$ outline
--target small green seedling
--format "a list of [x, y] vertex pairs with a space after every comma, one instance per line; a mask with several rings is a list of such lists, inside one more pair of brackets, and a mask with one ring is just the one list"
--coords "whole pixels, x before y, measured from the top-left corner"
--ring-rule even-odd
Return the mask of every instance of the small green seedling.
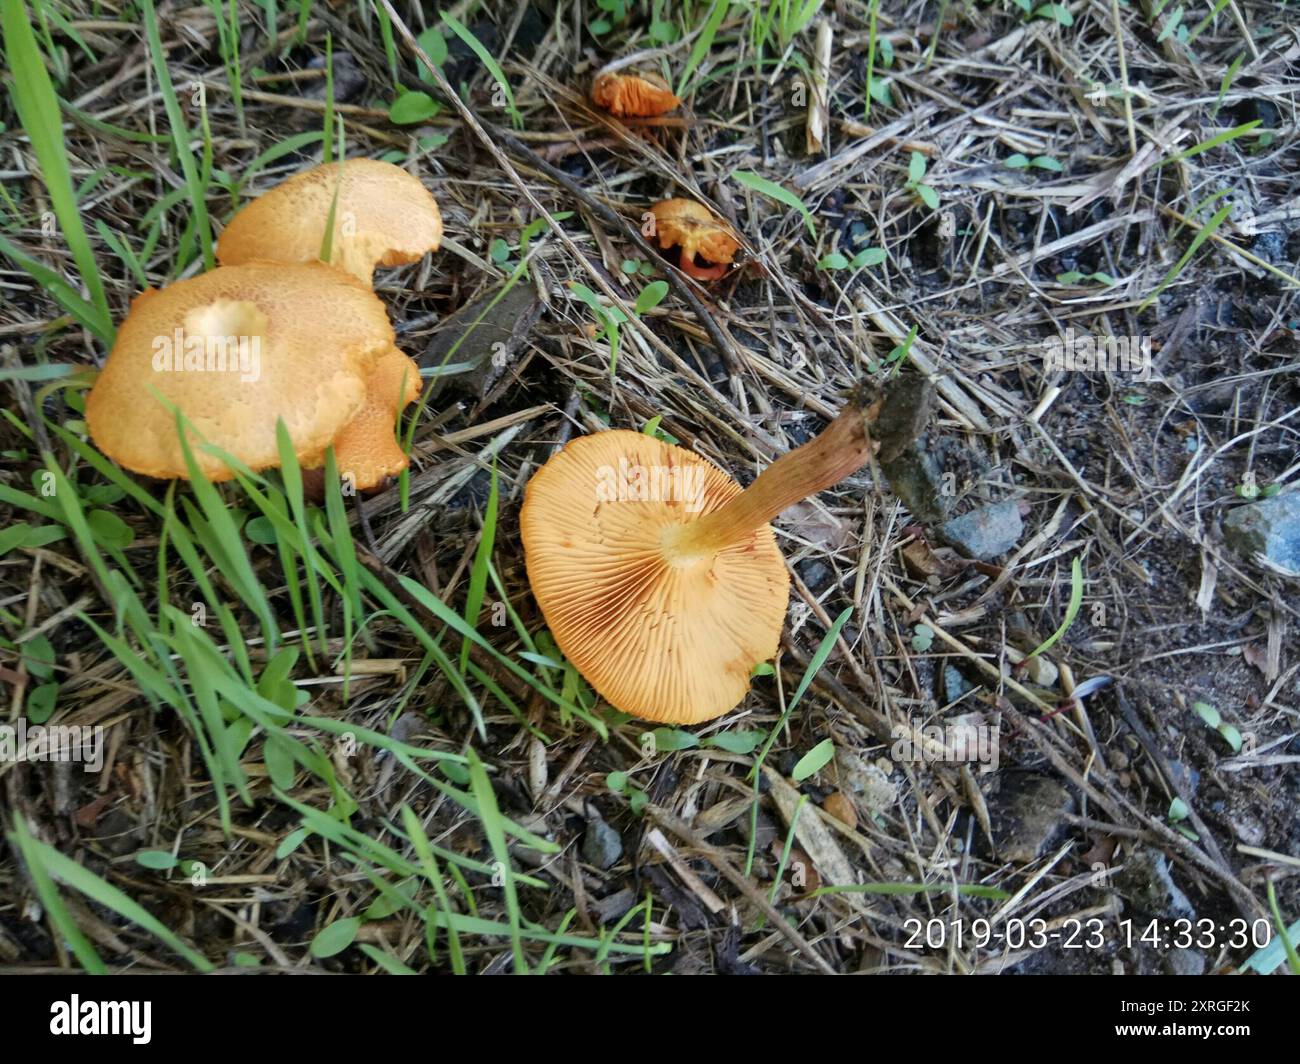
[[646, 792], [631, 782], [627, 772], [617, 771], [608, 774], [605, 779], [606, 785], [612, 792], [622, 795], [628, 799], [629, 805], [634, 815], [641, 815], [649, 801], [649, 796]]
[[593, 36], [602, 36], [611, 32], [615, 25], [623, 22], [627, 17], [629, 5], [627, 0], [597, 0], [596, 5], [605, 14], [590, 21], [587, 27]]
[[830, 271], [849, 270], [857, 271], [863, 268], [879, 265], [887, 259], [887, 253], [883, 248], [869, 247], [858, 252], [850, 259], [840, 252], [833, 252], [823, 257], [817, 264], [819, 269]]
[[416, 90], [402, 92], [389, 107], [389, 120], [395, 124], [410, 125], [422, 123], [438, 114], [441, 110], [441, 105], [425, 92]]
[[908, 171], [908, 178], [905, 187], [932, 210], [938, 210], [940, 203], [940, 198], [933, 187], [923, 182], [927, 169], [927, 163], [925, 157], [922, 153], [913, 151], [910, 157]]
[[1235, 726], [1222, 720], [1221, 715], [1217, 708], [1203, 701], [1197, 701], [1193, 707], [1207, 726], [1217, 731], [1233, 750], [1234, 754], [1240, 754], [1243, 747], [1243, 739], [1241, 734]]
[[917, 624], [914, 628], [914, 633], [910, 641], [912, 649], [918, 653], [926, 653], [931, 649], [934, 637], [933, 629], [923, 624]]
[[1243, 477], [1242, 483], [1236, 486], [1235, 493], [1240, 497], [1248, 500], [1272, 498], [1280, 493], [1280, 484], [1260, 485], [1254, 471], [1247, 471]]
[[[576, 282], [569, 282], [569, 289], [591, 309], [600, 327], [595, 337], [607, 340], [610, 350], [610, 374], [615, 373], [620, 343], [620, 326], [628, 321], [628, 315], [618, 307], [605, 304], [598, 295], [590, 289]], [[668, 284], [664, 281], [654, 281], [649, 284], [637, 295], [634, 305], [634, 313], [638, 316], [656, 307], [667, 296]]]
[[1073, 26], [1073, 15], [1063, 3], [1050, 3], [1042, 4], [1035, 8], [1032, 0], [1011, 0], [1012, 4], [1027, 16], [1054, 21], [1063, 26], [1068, 27]]
[[664, 415], [656, 415], [647, 421], [641, 430], [643, 434], [651, 436], [663, 442], [674, 445], [680, 444], [680, 440], [660, 427]]
[[815, 746], [797, 762], [792, 771], [792, 777], [795, 782], [801, 782], [813, 776], [833, 760], [835, 749], [833, 740], [828, 738], [822, 741]]
[[1068, 271], [1057, 276], [1057, 282], [1062, 285], [1069, 286], [1077, 286], [1079, 282], [1088, 280], [1095, 281], [1106, 286], [1113, 286], [1118, 283], [1116, 279], [1107, 273], [1099, 271], [1089, 274], [1085, 274], [1079, 271]]
[[1184, 823], [1190, 816], [1191, 810], [1183, 799], [1176, 797], [1171, 802], [1167, 816], [1172, 826], [1191, 841], [1199, 841], [1199, 835], [1191, 827]]
[[868, 371], [873, 374], [882, 369], [896, 368], [907, 356], [918, 333], [918, 327], [913, 325], [903, 342], [891, 349], [890, 353], [880, 362], [869, 363]]
[[1028, 169], [1033, 168], [1046, 170], [1059, 173], [1064, 169], [1061, 163], [1052, 157], [1044, 155], [1029, 157], [1021, 153], [1016, 153], [1005, 159], [1005, 166], [1011, 169]]

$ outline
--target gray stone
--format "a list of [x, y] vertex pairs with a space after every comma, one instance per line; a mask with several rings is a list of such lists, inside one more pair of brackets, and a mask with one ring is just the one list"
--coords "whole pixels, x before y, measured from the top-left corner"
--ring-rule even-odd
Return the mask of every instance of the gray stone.
[[1023, 531], [1023, 526], [1018, 501], [1011, 500], [988, 505], [946, 522], [936, 530], [939, 537], [968, 557], [987, 561], [1003, 554], [1015, 546]]
[[1204, 956], [1189, 949], [1175, 947], [1170, 953], [1167, 959], [1172, 974], [1198, 976], [1204, 974], [1207, 962]]
[[1022, 864], [1030, 862], [1043, 855], [1050, 846], [1063, 832], [1065, 814], [1073, 810], [1074, 798], [1067, 788], [1052, 778], [1032, 773], [1015, 773], [1006, 775], [1001, 790], [987, 802], [995, 849], [1000, 859]]
[[835, 575], [834, 570], [822, 560], [813, 558], [798, 563], [797, 567], [800, 577], [813, 593], [818, 594], [826, 589], [834, 579]]
[[944, 705], [950, 705], [958, 701], [966, 694], [975, 689], [976, 685], [970, 682], [955, 665], [948, 663], [944, 665], [942, 676]]
[[460, 366], [455, 372], [441, 374], [434, 378], [431, 395], [439, 395], [443, 388], [481, 398], [507, 372], [531, 326], [542, 309], [532, 285], [518, 285], [502, 294], [493, 290], [443, 322], [424, 351], [416, 360], [422, 368]]
[[893, 457], [880, 464], [893, 492], [918, 522], [931, 524], [944, 520], [948, 511], [948, 501], [942, 492], [942, 474], [938, 462], [923, 441], [914, 441]]
[[1114, 886], [1138, 916], [1148, 919], [1172, 920], [1177, 919], [1195, 920], [1196, 913], [1188, 898], [1173, 880], [1167, 860], [1163, 854], [1150, 849], [1137, 849], [1129, 854], [1128, 858], [1114, 876]]
[[835, 763], [841, 788], [846, 793], [861, 801], [872, 812], [885, 810], [893, 806], [897, 799], [897, 787], [885, 772], [874, 762], [866, 761], [848, 749], [836, 746]]
[[1255, 554], [1262, 554], [1274, 565], [1295, 572], [1300, 572], [1300, 491], [1235, 507], [1223, 520], [1224, 539], [1227, 544], [1248, 560], [1252, 560]]
[[589, 820], [582, 842], [583, 859], [588, 863], [603, 870], [610, 868], [620, 859], [623, 853], [623, 846], [620, 834], [598, 817]]
[[1265, 841], [1266, 833], [1264, 825], [1254, 816], [1248, 812], [1243, 811], [1229, 816], [1229, 821], [1238, 839], [1250, 846], [1262, 846]]
[[1190, 798], [1194, 796], [1199, 786], [1200, 774], [1197, 769], [1176, 759], [1170, 759], [1167, 764], [1175, 785]]

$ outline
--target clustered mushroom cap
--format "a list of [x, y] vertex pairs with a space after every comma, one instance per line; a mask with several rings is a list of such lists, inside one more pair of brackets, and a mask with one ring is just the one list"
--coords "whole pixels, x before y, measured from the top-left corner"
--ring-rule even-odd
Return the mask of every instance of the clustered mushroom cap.
[[[655, 220], [655, 231], [662, 249], [680, 247], [679, 265], [684, 272], [698, 279], [713, 280], [723, 276], [740, 247], [739, 239], [729, 226], [700, 203], [690, 199], [675, 198], [657, 202], [650, 208]], [[705, 267], [698, 266], [696, 256], [710, 264]]]
[[330, 263], [349, 272], [366, 285], [371, 285], [375, 267], [408, 264], [440, 246], [443, 225], [437, 203], [419, 179], [392, 163], [357, 157], [340, 163], [324, 164], [297, 174], [271, 189], [236, 213], [219, 238], [216, 252], [222, 265], [236, 265], [251, 261], [309, 262], [319, 260], [331, 206], [335, 210]]
[[652, 73], [626, 75], [610, 72], [602, 72], [594, 78], [592, 86], [592, 100], [600, 107], [618, 117], [656, 117], [668, 113], [680, 105], [681, 101], [672, 91], [662, 77]]
[[[86, 402], [86, 421], [95, 444], [108, 456], [137, 473], [160, 478], [189, 477], [169, 403], [180, 409], [198, 435], [254, 470], [279, 466], [276, 420], [283, 417], [296, 452], [304, 465], [320, 464], [329, 444], [365, 402], [367, 380], [379, 357], [393, 346], [395, 337], [382, 301], [348, 275], [324, 264], [254, 263], [219, 268], [158, 290], [148, 289], [136, 298]], [[225, 480], [235, 475], [225, 463], [191, 443], [197, 463], [210, 480]], [[239, 344], [248, 353], [240, 366]]]
[[[762, 524], [721, 550], [702, 553], [683, 552], [673, 547], [680, 528], [716, 510], [742, 490], [729, 476], [700, 456], [641, 433], [613, 429], [574, 439], [529, 480], [520, 519], [528, 577], [549, 629], [563, 653], [600, 694], [617, 709], [654, 722], [695, 723], [719, 716], [736, 706], [749, 689], [751, 668], [775, 655], [788, 603], [789, 578], [770, 526]], [[615, 484], [634, 483], [640, 469], [646, 490], [616, 491]], [[642, 500], [638, 494], [660, 495], [659, 501]], [[675, 480], [681, 490], [663, 490]]]
[[418, 364], [394, 346], [379, 357], [367, 381], [365, 403], [333, 440], [337, 471], [342, 475], [350, 475], [356, 488], [368, 491], [380, 485], [386, 477], [397, 475], [407, 467], [408, 457], [395, 440], [395, 424], [398, 413], [421, 395], [421, 382]]

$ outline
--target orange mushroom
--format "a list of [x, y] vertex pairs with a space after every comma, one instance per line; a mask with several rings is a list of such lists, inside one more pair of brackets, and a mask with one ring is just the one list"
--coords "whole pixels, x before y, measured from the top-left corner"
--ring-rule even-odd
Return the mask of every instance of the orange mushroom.
[[367, 382], [365, 402], [361, 409], [343, 428], [333, 442], [337, 469], [342, 477], [350, 477], [356, 489], [368, 491], [378, 487], [386, 477], [397, 475], [408, 466], [408, 457], [395, 440], [395, 422], [400, 411], [420, 396], [421, 380], [417, 364], [397, 348], [392, 348], [378, 358]]
[[655, 203], [651, 208], [655, 223], [655, 231], [662, 249], [680, 247], [679, 264], [683, 272], [699, 280], [716, 280], [725, 275], [741, 244], [732, 229], [704, 206], [693, 200], [674, 198]]
[[349, 272], [366, 285], [372, 285], [374, 267], [402, 265], [418, 261], [425, 253], [440, 247], [443, 222], [435, 199], [417, 178], [389, 163], [363, 157], [311, 168], [277, 185], [236, 213], [219, 238], [216, 254], [223, 265], [236, 265], [251, 261], [309, 262], [319, 260], [331, 210], [335, 213], [329, 262]]
[[666, 81], [661, 77], [652, 73], [626, 75], [610, 72], [601, 72], [594, 78], [592, 86], [592, 100], [596, 105], [618, 117], [654, 117], [668, 113], [680, 105], [681, 101], [671, 90]]
[[[255, 471], [280, 465], [276, 419], [283, 418], [298, 458], [306, 466], [322, 464], [326, 448], [365, 403], [367, 381], [380, 356], [392, 349], [395, 337], [382, 301], [347, 274], [323, 264], [252, 263], [218, 268], [159, 290], [148, 289], [135, 299], [86, 403], [86, 419], [93, 440], [103, 452], [133, 472], [160, 478], [188, 478], [172, 407], [179, 409], [199, 436]], [[227, 480], [235, 474], [224, 461], [200, 448], [192, 441], [196, 463], [210, 480]]]
[[776, 653], [788, 603], [789, 578], [769, 521], [792, 503], [839, 482], [866, 462], [873, 448], [867, 433], [880, 405], [859, 395], [819, 437], [777, 459], [745, 490], [699, 455], [640, 433], [614, 430], [578, 438], [553, 457], [529, 481], [521, 514], [521, 530], [529, 582], [556, 644], [598, 692], [616, 709], [652, 721], [693, 724], [720, 716], [736, 706], [748, 690], [752, 668]]

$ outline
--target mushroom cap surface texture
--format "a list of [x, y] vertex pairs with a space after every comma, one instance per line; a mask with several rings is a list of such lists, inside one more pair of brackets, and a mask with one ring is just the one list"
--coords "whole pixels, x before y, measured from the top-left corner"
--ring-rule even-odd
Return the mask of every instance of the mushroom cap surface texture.
[[752, 666], [775, 656], [788, 605], [789, 577], [770, 525], [763, 525], [725, 549], [695, 556], [673, 548], [673, 533], [740, 494], [741, 488], [727, 474], [697, 454], [636, 431], [610, 430], [574, 439], [529, 480], [520, 519], [528, 576], [548, 626], [560, 649], [599, 693], [618, 710], [655, 722], [694, 723], [718, 717], [735, 707], [748, 691]]
[[302, 172], [272, 188], [237, 212], [218, 239], [217, 255], [222, 265], [236, 265], [255, 260], [305, 262], [319, 260], [331, 206], [335, 211], [330, 263], [352, 274], [366, 285], [372, 284], [374, 267], [408, 264], [440, 246], [443, 227], [438, 204], [419, 179], [391, 163], [357, 157], [340, 163], [324, 164]]
[[[199, 435], [254, 470], [279, 466], [276, 420], [283, 417], [297, 455], [304, 466], [320, 465], [326, 448], [365, 403], [367, 381], [379, 357], [393, 346], [395, 337], [383, 303], [350, 275], [323, 264], [253, 263], [216, 269], [158, 290], [149, 289], [136, 297], [86, 403], [86, 420], [95, 443], [103, 452], [133, 472], [160, 478], [189, 477], [169, 402], [179, 408]], [[209, 479], [226, 480], [235, 474], [223, 461], [203, 451], [191, 440], [196, 462]]]
[[[680, 263], [684, 272], [701, 279], [716, 279], [724, 274], [740, 247], [739, 239], [726, 223], [719, 219], [705, 206], [693, 200], [681, 198], [673, 198], [656, 203], [650, 208], [655, 220], [655, 231], [662, 249], [680, 246]], [[696, 255], [712, 264], [713, 268], [701, 268], [694, 263]]]
[[621, 74], [610, 72], [602, 72], [595, 77], [592, 84], [592, 100], [600, 107], [618, 117], [655, 117], [668, 113], [680, 105], [681, 101], [662, 78], [653, 74]]
[[418, 365], [398, 348], [392, 348], [379, 357], [367, 381], [365, 402], [359, 411], [343, 428], [334, 441], [336, 465], [340, 475], [350, 475], [357, 489], [370, 490], [378, 486], [386, 477], [397, 475], [408, 466], [408, 457], [396, 441], [395, 430], [397, 413], [420, 396], [421, 382]]

